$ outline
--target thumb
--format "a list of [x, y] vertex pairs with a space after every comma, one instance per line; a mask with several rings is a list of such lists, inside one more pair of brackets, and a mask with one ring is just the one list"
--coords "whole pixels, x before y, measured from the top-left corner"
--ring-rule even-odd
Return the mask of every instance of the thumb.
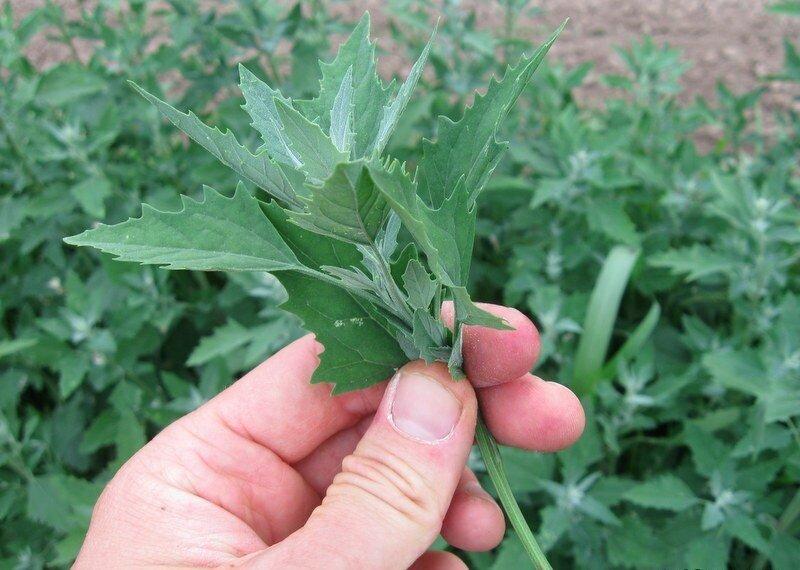
[[257, 566], [277, 567], [406, 569], [424, 553], [437, 536], [473, 443], [477, 407], [475, 395], [469, 381], [453, 381], [444, 365], [415, 362], [401, 368], [388, 387], [372, 423], [352, 454], [343, 460], [341, 472], [336, 476], [321, 505], [314, 511], [304, 527], [280, 543], [268, 549], [258, 557]]

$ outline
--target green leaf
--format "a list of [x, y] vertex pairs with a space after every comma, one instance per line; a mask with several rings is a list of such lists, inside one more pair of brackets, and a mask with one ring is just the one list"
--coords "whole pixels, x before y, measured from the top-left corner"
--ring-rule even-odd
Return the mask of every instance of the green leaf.
[[542, 548], [547, 551], [553, 548], [559, 540], [569, 529], [573, 522], [570, 513], [553, 506], [548, 506], [541, 510], [542, 523], [540, 527], [538, 535]]
[[467, 283], [474, 241], [476, 209], [475, 198], [496, 165], [505, 146], [497, 142], [495, 138], [501, 121], [510, 109], [564, 25], [530, 58], [523, 58], [515, 68], [509, 68], [500, 83], [493, 80], [485, 96], [476, 96], [475, 104], [467, 110], [461, 120], [455, 123], [441, 116], [436, 143], [428, 141], [423, 142], [423, 156], [416, 172], [416, 178], [413, 182], [396, 160], [386, 165], [370, 165], [374, 181], [424, 252], [435, 275], [449, 287], [463, 286]]
[[92, 176], [75, 185], [70, 188], [70, 192], [84, 211], [89, 215], [96, 218], [101, 218], [105, 216], [105, 209], [104, 200], [112, 194], [111, 184], [104, 176]]
[[504, 320], [476, 306], [471, 300], [465, 287], [452, 287], [453, 298], [456, 318], [460, 324], [481, 326], [504, 330], [513, 330], [513, 328]]
[[786, 421], [800, 414], [800, 383], [796, 376], [786, 376], [783, 381], [773, 380], [770, 384], [769, 389], [763, 394], [762, 399], [765, 409], [764, 420], [767, 422], [775, 422]]
[[650, 338], [656, 327], [659, 321], [661, 313], [660, 305], [657, 303], [653, 303], [645, 318], [639, 323], [613, 357], [604, 365], [600, 374], [601, 378], [612, 378], [617, 372], [619, 363], [624, 362], [636, 356], [642, 349]]
[[66, 530], [72, 514], [69, 502], [59, 493], [57, 486], [59, 481], [56, 477], [45, 477], [29, 480], [27, 490], [27, 516], [33, 520], [55, 527], [59, 530]]
[[435, 27], [422, 53], [414, 64], [406, 80], [399, 90], [392, 103], [384, 107], [377, 133], [371, 151], [372, 157], [379, 157], [395, 129], [399, 120], [408, 104], [418, 81], [421, 76], [437, 31]]
[[491, 567], [491, 570], [517, 570], [530, 565], [530, 560], [524, 548], [521, 543], [517, 538], [512, 536], [502, 542], [498, 555]]
[[62, 357], [57, 364], [59, 372], [59, 392], [63, 399], [67, 399], [81, 384], [88, 371], [90, 366], [88, 358], [82, 353], [76, 351], [67, 354]]
[[516, 495], [536, 491], [541, 489], [540, 480], [551, 480], [555, 474], [555, 455], [541, 453], [503, 446], [500, 450], [507, 477], [512, 488]]
[[644, 507], [673, 511], [681, 511], [698, 504], [699, 500], [688, 486], [680, 479], [670, 474], [663, 474], [641, 483], [627, 491], [624, 496], [628, 501]]
[[565, 479], [576, 479], [586, 474], [594, 463], [600, 460], [604, 454], [604, 450], [597, 422], [591, 408], [587, 409], [586, 426], [582, 435], [575, 444], [558, 454], [559, 459], [563, 467], [562, 472]]
[[768, 554], [773, 566], [774, 570], [793, 570], [800, 566], [800, 541], [797, 537], [785, 532], [775, 532], [770, 542]]
[[445, 336], [445, 329], [440, 320], [436, 319], [425, 309], [419, 309], [414, 312], [412, 328], [412, 339], [414, 346], [419, 353], [419, 357], [424, 359], [428, 362], [446, 359], [450, 356], [450, 349], [444, 346]]
[[132, 86], [178, 128], [213, 155], [221, 162], [232, 170], [284, 203], [299, 207], [298, 190], [292, 182], [292, 178], [263, 151], [254, 155], [246, 148], [238, 143], [234, 134], [229, 129], [224, 133], [218, 129], [207, 126], [192, 112], [183, 113], [131, 82]]
[[351, 148], [353, 143], [354, 134], [352, 128], [354, 107], [353, 100], [352, 67], [349, 67], [343, 78], [332, 108], [330, 112], [330, 137], [335, 146], [340, 152], [349, 154]]
[[199, 202], [182, 196], [183, 209], [177, 212], [162, 212], [146, 205], [142, 207], [142, 217], [111, 226], [103, 225], [64, 240], [71, 245], [88, 245], [118, 256], [119, 260], [162, 265], [169, 269], [188, 269], [208, 271], [275, 271], [301, 268], [300, 262], [259, 208], [259, 202], [240, 185], [232, 198], [227, 198], [210, 188], [204, 188], [204, 200]]
[[455, 379], [459, 381], [467, 377], [463, 370], [463, 326], [456, 320], [454, 323], [454, 331], [452, 343], [452, 350], [447, 362], [449, 374]]
[[725, 529], [731, 534], [749, 546], [765, 554], [770, 554], [769, 545], [761, 533], [755, 521], [746, 515], [735, 513], [725, 519], [724, 525]]
[[283, 123], [276, 107], [276, 100], [288, 102], [279, 91], [271, 88], [247, 69], [244, 65], [240, 64], [239, 69], [241, 90], [246, 102], [242, 107], [250, 116], [252, 120], [251, 124], [261, 135], [264, 144], [263, 149], [276, 161], [288, 165], [293, 168], [299, 168], [301, 164], [301, 159], [292, 149], [283, 129]]
[[587, 210], [587, 220], [590, 228], [607, 236], [616, 242], [633, 247], [639, 247], [641, 243], [641, 237], [636, 230], [636, 226], [623, 208], [619, 201], [607, 199], [593, 200]]
[[275, 98], [275, 105], [283, 127], [283, 133], [302, 164], [302, 169], [311, 182], [319, 182], [329, 177], [338, 163], [347, 160], [347, 153], [339, 151], [328, 136], [323, 132], [319, 125], [310, 121], [286, 102]]
[[20, 227], [26, 216], [25, 203], [11, 195], [9, 195], [0, 200], [0, 243], [9, 239], [14, 231]]
[[[313, 382], [330, 382], [335, 384], [334, 393], [360, 389], [390, 377], [407, 359], [383, 316], [370, 305], [339, 286], [296, 272], [286, 272], [276, 275], [288, 293], [288, 299], [281, 307], [300, 317], [307, 329], [313, 331], [325, 349], [313, 378]], [[289, 220], [286, 212], [274, 204], [265, 204], [263, 208], [269, 219], [303, 264], [317, 270], [324, 266], [358, 267], [362, 256], [354, 246], [304, 229]]]
[[52, 559], [48, 560], [48, 564], [54, 567], [71, 567], [85, 540], [88, 527], [88, 520], [84, 524], [77, 524], [68, 530], [66, 536], [58, 541], [55, 545], [55, 550], [56, 556]]
[[747, 348], [742, 348], [738, 350], [721, 349], [705, 354], [702, 358], [703, 367], [707, 370], [717, 384], [726, 388], [738, 391], [758, 398], [764, 408], [764, 422], [784, 421], [798, 414], [800, 407], [800, 395], [796, 378], [791, 375], [770, 375], [761, 362], [757, 351]]
[[436, 142], [423, 141], [423, 155], [417, 170], [419, 193], [427, 205], [436, 209], [442, 206], [447, 200], [456, 195], [463, 195], [463, 210], [470, 210], [477, 195], [496, 166], [507, 144], [497, 142], [496, 136], [502, 121], [510, 110], [564, 27], [563, 23], [548, 40], [529, 57], [522, 57], [516, 66], [508, 68], [500, 82], [493, 78], [485, 95], [476, 95], [474, 104], [466, 110], [462, 118], [456, 123], [445, 117], [439, 117]]
[[410, 306], [415, 309], [428, 309], [436, 293], [437, 285], [420, 262], [416, 259], [410, 259], [407, 263], [402, 279], [403, 284]]
[[743, 349], [738, 351], [720, 350], [706, 354], [702, 358], [703, 365], [715, 381], [722, 386], [749, 394], [758, 397], [763, 396], [768, 379], [766, 373], [761, 366], [755, 351]]
[[788, 1], [777, 2], [770, 4], [766, 7], [767, 11], [775, 13], [796, 16], [800, 16], [800, 3], [796, 0], [786, 0]]
[[93, 505], [101, 489], [99, 485], [64, 474], [55, 474], [34, 477], [28, 481], [27, 490], [27, 513], [29, 518], [59, 531], [67, 531], [77, 524], [83, 522], [90, 513]]
[[593, 519], [612, 526], [616, 526], [620, 524], [619, 520], [613, 512], [605, 505], [590, 495], [586, 495], [582, 500], [578, 508], [579, 510]]
[[286, 273], [278, 277], [289, 294], [289, 299], [281, 306], [301, 318], [306, 328], [316, 333], [317, 338], [325, 348], [320, 365], [314, 373], [313, 382], [329, 382], [335, 384], [334, 393], [360, 389], [389, 378], [407, 358], [386, 326], [369, 307], [337, 286], [321, 282], [311, 277], [295, 273]]
[[601, 478], [592, 486], [591, 491], [592, 496], [605, 505], [611, 507], [618, 505], [622, 502], [626, 492], [638, 483], [630, 479], [611, 475], [606, 475]]
[[591, 394], [596, 386], [608, 349], [622, 296], [626, 288], [629, 277], [640, 252], [624, 246], [618, 246], [612, 249], [604, 263], [591, 295], [575, 360], [573, 376], [573, 387], [579, 395]]
[[25, 350], [37, 344], [39, 339], [33, 338], [16, 338], [16, 339], [0, 341], [0, 359]]
[[98, 93], [107, 88], [105, 79], [79, 63], [70, 62], [56, 66], [44, 73], [38, 85], [36, 98], [42, 103], [46, 105], [60, 106], [84, 97]]
[[186, 362], [187, 366], [199, 366], [208, 362], [219, 356], [225, 356], [235, 349], [244, 345], [251, 341], [253, 337], [253, 331], [244, 327], [231, 318], [226, 324], [215, 329], [211, 335], [203, 338], [198, 345], [192, 352]]
[[348, 242], [368, 245], [373, 243], [389, 212], [389, 207], [384, 197], [377, 189], [363, 161], [338, 164], [332, 175], [319, 186], [311, 186], [311, 196], [307, 201], [307, 212], [292, 214], [291, 219], [306, 229]]
[[118, 413], [112, 409], [106, 409], [96, 416], [89, 427], [83, 431], [82, 438], [79, 449], [83, 453], [90, 454], [102, 448], [113, 444], [118, 427], [119, 419]]
[[673, 274], [687, 274], [687, 281], [693, 281], [712, 274], [729, 272], [735, 268], [737, 260], [711, 250], [707, 247], [696, 244], [690, 247], [669, 250], [649, 257], [648, 263], [656, 267], [664, 267], [670, 269]]
[[685, 425], [682, 435], [682, 439], [690, 449], [696, 469], [702, 475], [710, 477], [717, 471], [721, 470], [730, 460], [731, 449], [720, 439], [694, 423], [690, 422]]
[[339, 48], [336, 58], [330, 63], [321, 64], [322, 77], [318, 96], [311, 100], [295, 101], [295, 107], [309, 119], [320, 125], [324, 131], [330, 132], [330, 118], [344, 78], [350, 69], [352, 77], [353, 92], [351, 99], [355, 110], [352, 125], [354, 140], [351, 157], [358, 158], [365, 157], [373, 146], [383, 115], [383, 110], [393, 89], [393, 84], [385, 87], [376, 70], [375, 49], [369, 38], [370, 24], [369, 14], [365, 13], [347, 40]]
[[728, 568], [729, 541], [723, 536], [717, 534], [707, 533], [690, 542], [686, 550], [686, 567], [691, 568], [699, 568], [711, 570], [723, 570]]
[[652, 527], [638, 516], [628, 515], [622, 519], [622, 526], [612, 532], [608, 538], [608, 559], [615, 567], [630, 568], [664, 568], [672, 566], [668, 551]]
[[469, 210], [464, 207], [463, 201], [467, 197], [462, 193], [457, 193], [452, 197], [438, 210], [432, 210], [417, 196], [415, 184], [399, 162], [394, 161], [387, 165], [372, 163], [368, 165], [373, 181], [426, 256], [429, 265], [435, 274], [445, 285], [454, 286], [466, 284], [474, 239], [475, 207]]

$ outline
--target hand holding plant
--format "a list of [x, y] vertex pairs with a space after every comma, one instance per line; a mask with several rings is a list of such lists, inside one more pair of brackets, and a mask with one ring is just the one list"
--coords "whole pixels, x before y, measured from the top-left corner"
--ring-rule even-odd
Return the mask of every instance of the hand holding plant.
[[[184, 114], [136, 85], [136, 89], [178, 127], [246, 180], [268, 195], [269, 201], [258, 200], [241, 181], [231, 198], [206, 187], [202, 202], [185, 199], [182, 211], [168, 214], [146, 206], [141, 217], [113, 226], [101, 226], [65, 240], [70, 244], [94, 246], [129, 261], [162, 265], [172, 269], [274, 272], [289, 295], [283, 307], [299, 316], [325, 348], [311, 381], [334, 383], [334, 394], [365, 388], [390, 377], [406, 360], [447, 363], [436, 374], [463, 379], [465, 327], [477, 325], [502, 330], [514, 329], [509, 322], [473, 304], [467, 289], [476, 227], [477, 199], [508, 145], [496, 139], [501, 124], [561, 31], [557, 30], [540, 48], [511, 67], [468, 107], [457, 122], [440, 116], [435, 140], [423, 140], [421, 158], [413, 169], [383, 152], [419, 81], [432, 44], [429, 40], [402, 86], [385, 85], [377, 74], [374, 47], [369, 38], [369, 19], [366, 14], [331, 63], [323, 64], [319, 95], [309, 100], [290, 100], [242, 66], [240, 85], [253, 126], [260, 134], [264, 144], [254, 153], [239, 143], [234, 135], [205, 125], [192, 113]], [[478, 416], [477, 442], [504, 507], [535, 567], [550, 568], [511, 493], [494, 438]], [[419, 393], [406, 404], [446, 430], [415, 426], [406, 434], [442, 442], [465, 413], [442, 387], [440, 396]], [[472, 377], [476, 382], [493, 382], [496, 372]], [[439, 318], [447, 302], [450, 327]], [[406, 393], [399, 381], [395, 395]]]
[[473, 441], [478, 400], [488, 424], [500, 442], [532, 450], [553, 451], [573, 443], [583, 428], [583, 413], [578, 401], [566, 388], [520, 372], [534, 365], [539, 339], [531, 323], [514, 309], [486, 305], [487, 310], [516, 326], [514, 331], [497, 331], [480, 327], [465, 329], [464, 350], [468, 373], [493, 380], [493, 385], [473, 388], [469, 382], [453, 382], [443, 364], [410, 363], [400, 369], [392, 383], [383, 382], [364, 390], [330, 397], [327, 387], [308, 383], [319, 362], [320, 345], [309, 335], [291, 344], [209, 402], [170, 426], [139, 452], [115, 476], [100, 499], [76, 568], [107, 567], [109, 561], [126, 565], [295, 567], [324, 568], [405, 568], [417, 561], [420, 567], [446, 569], [465, 566], [450, 552], [425, 552], [440, 532], [450, 544], [468, 550], [492, 549], [502, 539], [504, 527], [502, 513], [465, 464]]

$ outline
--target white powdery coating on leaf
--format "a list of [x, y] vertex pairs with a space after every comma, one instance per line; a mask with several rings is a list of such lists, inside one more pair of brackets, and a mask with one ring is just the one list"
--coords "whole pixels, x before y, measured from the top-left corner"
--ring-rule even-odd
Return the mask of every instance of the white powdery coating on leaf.
[[340, 328], [349, 324], [354, 325], [360, 327], [364, 325], [364, 317], [354, 317], [347, 319], [338, 319], [334, 321], [333, 326], [336, 328]]

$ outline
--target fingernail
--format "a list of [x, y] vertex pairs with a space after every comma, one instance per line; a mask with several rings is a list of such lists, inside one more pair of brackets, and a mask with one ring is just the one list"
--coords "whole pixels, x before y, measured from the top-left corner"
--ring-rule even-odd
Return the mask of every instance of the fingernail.
[[399, 373], [395, 379], [389, 415], [389, 419], [396, 429], [408, 437], [427, 443], [433, 443], [447, 438], [452, 432], [461, 414], [462, 404], [452, 393], [436, 380], [425, 374], [413, 373]]

